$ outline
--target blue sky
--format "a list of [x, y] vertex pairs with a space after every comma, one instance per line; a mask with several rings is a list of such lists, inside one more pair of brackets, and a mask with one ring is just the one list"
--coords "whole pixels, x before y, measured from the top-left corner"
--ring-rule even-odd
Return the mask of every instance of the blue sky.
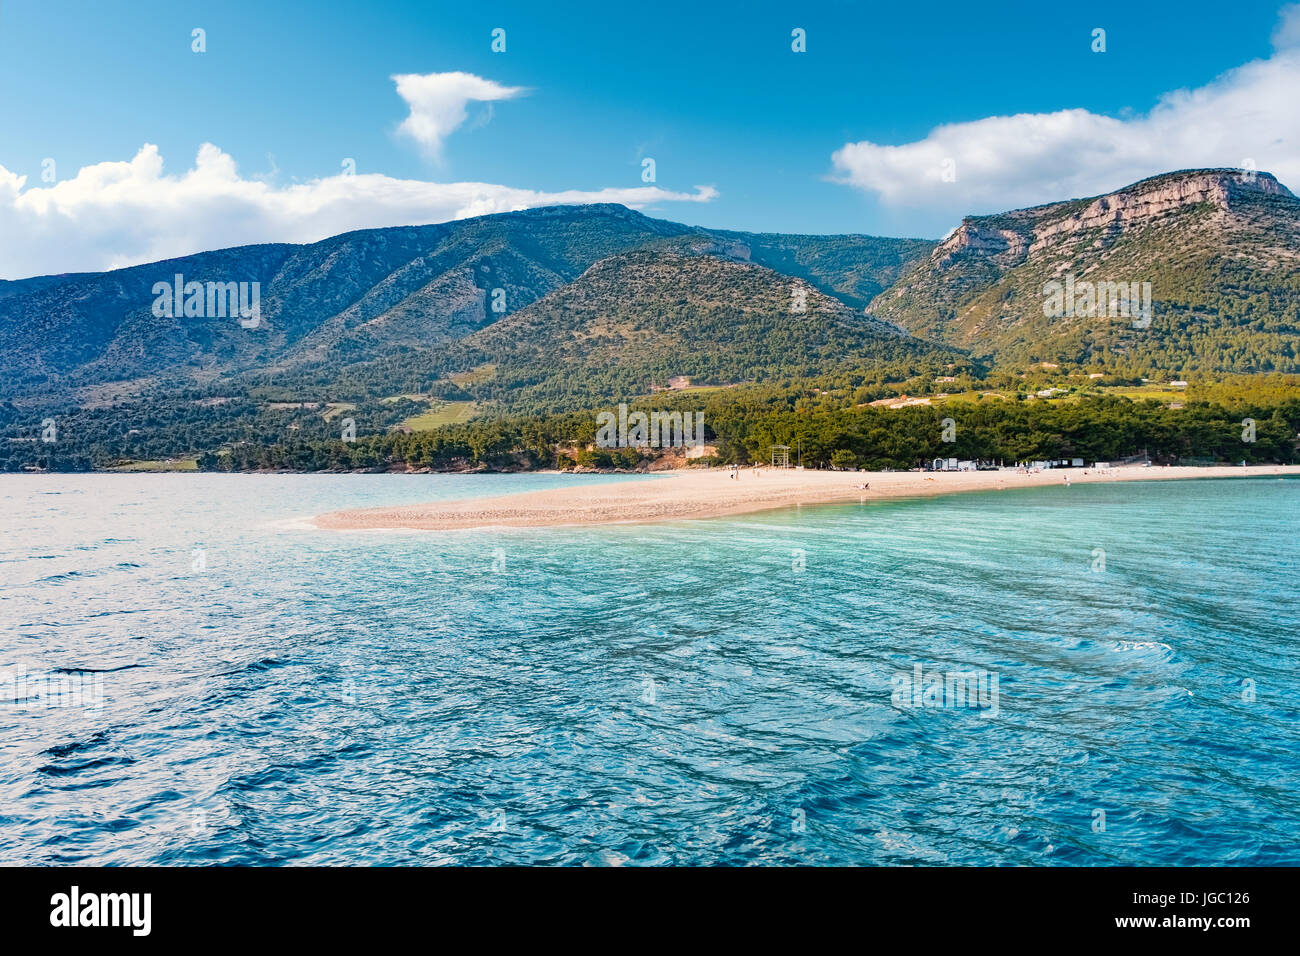
[[[1238, 165], [1245, 159], [1283, 175], [1297, 168], [1294, 96], [1281, 93], [1299, 45], [1300, 14], [1278, 40], [1278, 2], [1147, 4], [927, 3], [497, 3], [385, 2], [328, 3], [5, 0], [0, 8], [0, 79], [6, 92], [0, 129], [0, 230], [0, 276], [119, 265], [210, 243], [306, 238], [352, 226], [426, 221], [565, 195], [624, 190], [646, 213], [709, 226], [770, 231], [939, 236], [962, 216], [1115, 188], [1143, 175], [1188, 165]], [[519, 91], [505, 99], [465, 101], [465, 121], [440, 130], [433, 145], [399, 129], [414, 107], [397, 92], [394, 76], [453, 73]], [[133, 171], [135, 190], [113, 188], [82, 169], [133, 160], [149, 143], [163, 166]], [[149, 188], [149, 177], [184, 177], [204, 143], [213, 145], [207, 170], [240, 186]], [[408, 184], [430, 182], [527, 190], [529, 195], [462, 188], [431, 198]], [[327, 190], [345, 158], [355, 159], [358, 180]], [[642, 158], [656, 160], [655, 193], [642, 180]], [[1241, 102], [1266, 104], [1258, 115], [1227, 118]], [[791, 51], [791, 29], [807, 31], [807, 53]], [[506, 30], [506, 53], [491, 52], [491, 30]], [[195, 27], [206, 30], [206, 53], [191, 51]], [[1106, 30], [1106, 52], [1092, 51], [1094, 28]], [[46, 159], [54, 160], [55, 182], [41, 180]], [[952, 182], [939, 171], [951, 159]]]

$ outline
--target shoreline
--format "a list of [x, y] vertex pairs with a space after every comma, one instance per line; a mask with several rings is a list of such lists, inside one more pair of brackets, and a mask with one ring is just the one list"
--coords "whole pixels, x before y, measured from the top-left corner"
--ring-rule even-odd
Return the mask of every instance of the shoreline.
[[655, 481], [592, 483], [565, 488], [450, 501], [334, 511], [307, 519], [318, 530], [349, 531], [437, 531], [482, 528], [576, 527], [729, 517], [796, 506], [935, 496], [963, 492], [1135, 481], [1229, 478], [1300, 477], [1300, 465], [1256, 465], [1252, 466], [1128, 466], [1111, 469], [1055, 469], [1037, 472], [997, 471], [957, 472], [840, 472], [761, 468], [740, 469], [738, 479], [726, 468], [660, 474]]

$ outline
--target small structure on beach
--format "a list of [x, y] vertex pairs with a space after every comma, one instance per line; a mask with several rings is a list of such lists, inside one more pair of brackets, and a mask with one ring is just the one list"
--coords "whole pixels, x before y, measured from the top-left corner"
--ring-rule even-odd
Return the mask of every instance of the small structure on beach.
[[789, 457], [790, 446], [784, 445], [773, 445], [771, 448], [771, 467], [776, 468], [790, 468]]

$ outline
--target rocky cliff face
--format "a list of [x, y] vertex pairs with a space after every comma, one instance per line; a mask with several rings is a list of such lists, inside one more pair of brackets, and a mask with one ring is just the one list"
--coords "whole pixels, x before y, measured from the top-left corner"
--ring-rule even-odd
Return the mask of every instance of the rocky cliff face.
[[[1300, 297], [1293, 278], [1300, 269], [1300, 201], [1270, 173], [1219, 169], [1185, 171], [1158, 176], [1102, 196], [1051, 204], [992, 216], [969, 217], [930, 254], [869, 305], [870, 312], [920, 335], [971, 349], [977, 354], [1012, 360], [1172, 362], [1178, 367], [1253, 370], [1255, 360], [1233, 345], [1233, 327], [1273, 323], [1267, 333], [1289, 367], [1295, 365], [1296, 343], [1287, 341]], [[1149, 282], [1164, 305], [1165, 320], [1135, 336], [1120, 323], [1089, 322], [1089, 316], [1070, 316], [1067, 321], [1044, 321], [1042, 283], [1068, 275], [1101, 281]], [[1164, 347], [1171, 335], [1184, 340], [1175, 353]], [[1185, 333], [1190, 327], [1201, 339], [1194, 344]]]
[[963, 253], [978, 254], [1008, 267], [1051, 247], [1055, 240], [1098, 230], [1104, 235], [1091, 237], [1094, 241], [1128, 228], [1147, 224], [1196, 206], [1208, 206], [1224, 214], [1260, 196], [1296, 197], [1268, 172], [1256, 172], [1251, 175], [1235, 170], [1205, 170], [1161, 175], [1094, 199], [1052, 204], [990, 217], [967, 217], [956, 231], [938, 246], [931, 257], [941, 267], [956, 261]]
[[1261, 195], [1296, 198], [1269, 173], [1256, 173], [1249, 178], [1237, 171], [1216, 170], [1175, 176], [1164, 176], [1144, 181], [1117, 193], [1096, 198], [1079, 211], [1037, 224], [1029, 251], [1030, 255], [1049, 246], [1053, 238], [1098, 229], [1110, 232], [1134, 225], [1148, 223], [1197, 205], [1207, 205], [1222, 213], [1228, 213], [1244, 202]]
[[996, 261], [1009, 267], [1023, 259], [1030, 245], [1029, 237], [1023, 232], [986, 223], [968, 217], [934, 252], [932, 258], [941, 269], [954, 263], [964, 254], [973, 254]]

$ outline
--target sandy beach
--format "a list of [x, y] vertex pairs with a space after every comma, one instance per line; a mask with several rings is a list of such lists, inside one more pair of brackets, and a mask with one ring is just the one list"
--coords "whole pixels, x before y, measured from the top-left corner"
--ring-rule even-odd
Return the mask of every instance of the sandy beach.
[[1300, 466], [1265, 465], [1201, 467], [1126, 467], [1107, 470], [1066, 469], [1024, 473], [1012, 471], [953, 472], [848, 472], [759, 469], [742, 469], [734, 480], [727, 468], [671, 472], [651, 479], [607, 484], [576, 484], [572, 487], [494, 497], [401, 506], [338, 511], [318, 516], [311, 521], [316, 528], [334, 530], [445, 530], [484, 527], [531, 527], [634, 523], [681, 519], [698, 519], [756, 512], [791, 506], [1048, 486], [1074, 485], [1111, 482], [1185, 479], [1300, 476]]

